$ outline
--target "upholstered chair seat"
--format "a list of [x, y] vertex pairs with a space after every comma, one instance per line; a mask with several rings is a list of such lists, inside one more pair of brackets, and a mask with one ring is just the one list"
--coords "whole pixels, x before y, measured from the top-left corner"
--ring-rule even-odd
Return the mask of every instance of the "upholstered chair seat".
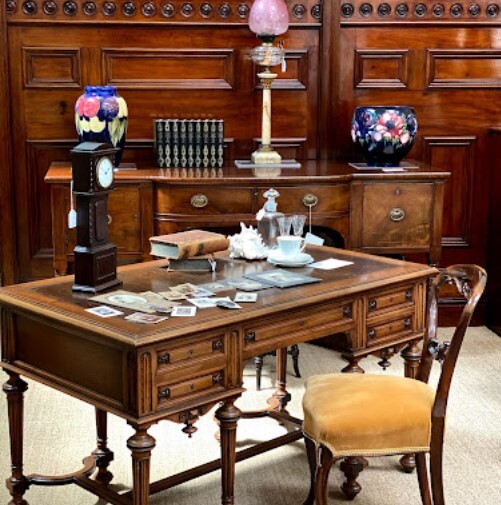
[[306, 389], [303, 399], [304, 420], [303, 429], [306, 436], [328, 448], [334, 457], [363, 455], [368, 456], [406, 453], [427, 452], [430, 447], [432, 409], [436, 391], [427, 384], [417, 380], [403, 377], [379, 375], [341, 374], [311, 376], [306, 383]]

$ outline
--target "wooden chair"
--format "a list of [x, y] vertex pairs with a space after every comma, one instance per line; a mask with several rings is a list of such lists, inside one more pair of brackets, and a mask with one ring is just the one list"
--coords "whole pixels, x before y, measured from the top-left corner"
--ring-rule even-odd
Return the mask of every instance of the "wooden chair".
[[[454, 265], [444, 270], [430, 284], [428, 296], [428, 319], [420, 365], [416, 379], [370, 374], [332, 374], [312, 377], [307, 380], [305, 394], [303, 400], [304, 422], [303, 426], [311, 475], [311, 488], [304, 505], [326, 505], [328, 476], [332, 464], [337, 460], [349, 457], [357, 458], [360, 463], [358, 471], [354, 472], [342, 486], [344, 492], [355, 483], [358, 488], [357, 493], [361, 489], [355, 479], [363, 468], [364, 457], [398, 454], [415, 454], [419, 486], [423, 505], [444, 505], [442, 470], [443, 444], [446, 410], [452, 376], [465, 333], [475, 308], [484, 290], [487, 278], [486, 273], [481, 267], [470, 265]], [[440, 288], [446, 284], [454, 284], [459, 292], [467, 301], [450, 343], [437, 340], [437, 301]], [[436, 390], [427, 384], [434, 359], [443, 365]], [[429, 486], [426, 453], [430, 454], [431, 495]]]

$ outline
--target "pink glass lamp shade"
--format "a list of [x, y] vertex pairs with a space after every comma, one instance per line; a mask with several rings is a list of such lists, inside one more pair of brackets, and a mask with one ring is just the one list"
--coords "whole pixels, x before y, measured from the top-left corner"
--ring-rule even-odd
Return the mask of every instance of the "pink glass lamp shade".
[[251, 30], [259, 36], [276, 36], [286, 32], [289, 24], [289, 16], [287, 6], [284, 0], [255, 0], [250, 11], [249, 18], [249, 26]]

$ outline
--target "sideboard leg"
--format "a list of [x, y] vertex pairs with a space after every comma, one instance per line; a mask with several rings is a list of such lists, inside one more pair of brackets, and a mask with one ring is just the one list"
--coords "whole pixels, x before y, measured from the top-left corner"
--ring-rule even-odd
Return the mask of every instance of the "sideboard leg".
[[19, 375], [13, 372], [7, 372], [9, 376], [9, 380], [3, 385], [3, 391], [7, 394], [11, 463], [11, 477], [6, 480], [6, 485], [10, 493], [12, 498], [8, 505], [28, 505], [28, 503], [23, 497], [30, 484], [23, 472], [23, 427], [24, 405], [24, 394], [28, 388], [27, 383], [21, 379]]
[[364, 357], [356, 357], [348, 355], [342, 354], [342, 358], [346, 361], [348, 361], [348, 365], [341, 370], [341, 372], [346, 373], [365, 373], [365, 370], [359, 365], [359, 361]]
[[215, 416], [219, 423], [220, 427], [221, 460], [222, 468], [222, 505], [233, 505], [234, 501], [234, 488], [235, 474], [236, 452], [236, 436], [237, 422], [241, 416], [241, 412], [234, 404], [234, 399], [231, 398], [224, 401], [221, 407], [216, 411]]
[[151, 452], [155, 445], [155, 439], [147, 433], [148, 427], [140, 427], [134, 426], [136, 433], [128, 439], [127, 444], [132, 453], [133, 486], [132, 493], [132, 505], [148, 505], [149, 501], [150, 480], [150, 468]]
[[94, 479], [105, 485], [109, 484], [113, 478], [113, 474], [108, 469], [109, 464], [113, 461], [114, 455], [112, 451], [107, 446], [107, 412], [96, 407], [95, 411], [96, 419], [97, 443], [97, 448], [92, 453], [96, 461], [96, 465], [98, 469]]

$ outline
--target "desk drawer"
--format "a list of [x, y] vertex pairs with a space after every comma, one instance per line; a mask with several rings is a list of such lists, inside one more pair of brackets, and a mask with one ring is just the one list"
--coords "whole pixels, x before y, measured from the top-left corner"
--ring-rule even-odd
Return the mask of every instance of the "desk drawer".
[[279, 318], [271, 318], [259, 323], [250, 324], [244, 327], [244, 359], [253, 356], [295, 343], [323, 336], [350, 329], [353, 325], [352, 312], [352, 301], [335, 305], [326, 303], [311, 309], [303, 309], [290, 311], [290, 316], [286, 313]]
[[224, 335], [218, 335], [209, 338], [201, 342], [196, 341], [191, 344], [184, 345], [179, 347], [162, 347], [155, 349], [157, 358], [157, 372], [161, 373], [174, 365], [184, 364], [185, 365], [191, 360], [207, 356], [216, 356], [224, 354]]
[[413, 303], [413, 286], [406, 286], [380, 293], [368, 297], [368, 306], [367, 304], [368, 317], [376, 316], [379, 312], [398, 308], [411, 307]]
[[185, 400], [202, 392], [206, 394], [212, 390], [216, 392], [224, 389], [224, 370], [220, 369], [207, 374], [191, 378], [187, 380], [167, 385], [157, 385], [157, 407], [161, 409], [163, 407], [171, 406], [172, 402]]
[[409, 335], [413, 332], [413, 314], [408, 314], [410, 315], [396, 317], [395, 319], [378, 325], [374, 325], [368, 324], [367, 329], [367, 347], [377, 346], [388, 341], [394, 341]]

